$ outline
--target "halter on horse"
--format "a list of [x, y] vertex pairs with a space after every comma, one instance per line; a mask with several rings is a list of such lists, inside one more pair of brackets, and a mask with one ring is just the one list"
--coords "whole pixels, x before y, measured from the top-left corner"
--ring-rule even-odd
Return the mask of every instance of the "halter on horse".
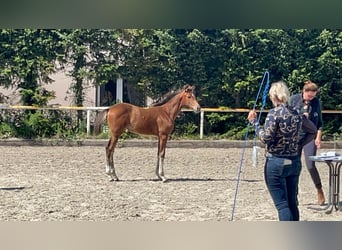
[[[108, 127], [111, 133], [110, 139], [106, 148], [106, 159], [107, 163], [106, 168], [106, 172], [111, 178], [111, 180], [117, 181], [119, 180], [115, 172], [113, 156], [115, 147], [120, 136], [126, 129], [135, 133], [147, 135], [154, 135], [158, 137], [158, 158], [156, 168], [156, 174], [159, 180], [165, 181], [167, 180], [164, 175], [164, 163], [166, 144], [170, 134], [174, 128], [174, 122], [177, 116], [181, 111], [182, 108], [188, 108], [196, 112], [200, 112], [200, 107], [193, 93], [194, 86], [186, 85], [180, 90], [175, 92], [169, 100], [148, 108], [144, 108], [126, 103], [121, 103], [113, 105], [106, 110]], [[99, 123], [99, 119], [96, 119], [95, 123]]]

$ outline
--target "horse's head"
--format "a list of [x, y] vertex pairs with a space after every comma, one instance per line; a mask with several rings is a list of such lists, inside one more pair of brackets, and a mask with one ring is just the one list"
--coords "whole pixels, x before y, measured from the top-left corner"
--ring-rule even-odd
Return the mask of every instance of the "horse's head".
[[184, 107], [191, 109], [195, 112], [197, 113], [200, 112], [201, 108], [198, 102], [197, 101], [193, 91], [194, 91], [195, 87], [190, 85], [185, 85], [183, 88], [182, 97], [182, 101], [181, 106]]

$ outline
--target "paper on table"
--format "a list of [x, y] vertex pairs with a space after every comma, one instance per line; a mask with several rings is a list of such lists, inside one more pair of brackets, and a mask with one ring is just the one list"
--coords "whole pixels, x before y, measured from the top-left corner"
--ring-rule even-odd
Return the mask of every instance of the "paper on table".
[[340, 153], [333, 151], [329, 151], [327, 152], [323, 152], [319, 155], [322, 157], [327, 157], [336, 156], [340, 156]]

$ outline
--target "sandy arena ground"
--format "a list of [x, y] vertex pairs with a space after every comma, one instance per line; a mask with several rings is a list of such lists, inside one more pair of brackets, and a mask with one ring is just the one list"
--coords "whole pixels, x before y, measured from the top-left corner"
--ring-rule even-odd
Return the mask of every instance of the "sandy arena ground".
[[[165, 183], [155, 180], [156, 148], [130, 147], [117, 147], [115, 155], [116, 170], [121, 182], [110, 182], [105, 173], [105, 147], [95, 146], [55, 146], [0, 146], [0, 221], [7, 221], [231, 221], [238, 174], [243, 148], [168, 148], [166, 152], [165, 165], [165, 173], [169, 181]], [[234, 221], [277, 221], [277, 214], [265, 185], [263, 177], [263, 156], [259, 157], [259, 166], [253, 167], [251, 163], [251, 148], [246, 148], [244, 157], [233, 218]], [[317, 203], [317, 194], [308, 172], [304, 166], [302, 171], [299, 188], [299, 197], [301, 221], [333, 221], [342, 219], [342, 212], [325, 213]], [[328, 168], [323, 162], [318, 164], [326, 196], [328, 195]]]

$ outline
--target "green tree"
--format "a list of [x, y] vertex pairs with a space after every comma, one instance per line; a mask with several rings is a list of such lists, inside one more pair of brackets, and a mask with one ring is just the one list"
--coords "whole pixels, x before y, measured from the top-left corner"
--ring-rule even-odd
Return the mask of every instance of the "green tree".
[[325, 109], [342, 109], [342, 80], [341, 76], [342, 62], [342, 32], [338, 30], [322, 30], [319, 35], [315, 40], [317, 45], [311, 49], [316, 52], [315, 57], [315, 63], [311, 75], [312, 80], [318, 83], [320, 87], [320, 96], [323, 100]]
[[[169, 34], [169, 30], [157, 30], [128, 29], [119, 30], [118, 46], [116, 51], [112, 51], [113, 54], [119, 53], [119, 57], [117, 58], [119, 66], [117, 72], [127, 80], [127, 84], [132, 88], [154, 98], [159, 96], [169, 90], [174, 86], [177, 86], [177, 82], [174, 82], [175, 62], [173, 50], [175, 45], [172, 35]], [[139, 104], [145, 105], [144, 100]]]
[[[197, 96], [202, 106], [209, 107], [252, 108], [264, 71], [269, 70], [271, 82], [283, 79], [287, 82], [292, 93], [301, 91], [304, 79], [310, 79], [320, 86], [320, 97], [324, 109], [341, 109], [342, 97], [341, 67], [342, 63], [341, 30], [318, 29], [88, 29], [54, 30], [26, 29], [21, 30], [1, 29], [0, 34], [0, 85], [7, 87], [13, 87], [20, 90], [23, 104], [44, 106], [54, 94], [46, 91], [43, 85], [52, 81], [50, 74], [62, 69], [66, 70], [73, 80], [71, 88], [75, 98], [74, 103], [79, 106], [83, 105], [85, 89], [89, 86], [104, 84], [120, 76], [125, 79], [125, 84], [129, 89], [131, 97], [129, 101], [135, 104], [145, 105], [144, 96], [159, 97], [171, 89], [178, 88], [187, 83], [195, 85]], [[244, 129], [246, 118], [240, 114], [207, 114], [207, 131], [222, 133], [229, 131], [236, 134]], [[176, 128], [181, 130], [182, 126], [194, 129], [191, 123], [196, 119], [188, 114], [177, 121]], [[328, 118], [328, 132], [340, 131], [341, 117]], [[268, 100], [266, 108], [270, 108], [272, 103]], [[34, 123], [40, 119], [30, 119]]]
[[54, 98], [54, 93], [46, 90], [42, 87], [43, 83], [52, 83], [50, 75], [56, 71], [56, 64], [64, 55], [65, 49], [63, 41], [63, 36], [59, 30], [24, 29], [18, 30], [2, 29], [0, 35], [1, 43], [0, 47], [1, 71], [2, 85], [6, 87], [10, 86], [20, 90], [22, 103], [24, 105], [46, 105], [49, 99]]

